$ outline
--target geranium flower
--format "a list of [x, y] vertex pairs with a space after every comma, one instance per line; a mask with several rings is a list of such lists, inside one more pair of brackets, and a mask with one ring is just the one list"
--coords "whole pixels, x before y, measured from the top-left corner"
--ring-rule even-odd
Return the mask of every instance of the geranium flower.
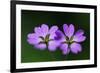
[[55, 51], [59, 43], [57, 43], [54, 39], [55, 35], [56, 36], [55, 32], [59, 29], [58, 28], [57, 26], [52, 26], [50, 29], [50, 31], [48, 25], [44, 24], [42, 24], [41, 27], [35, 27], [34, 32], [35, 33], [29, 33], [28, 36], [28, 40], [27, 38], [28, 43], [41, 50], [45, 50], [43, 49], [47, 48], [51, 51]]
[[58, 30], [57, 32], [56, 30], [56, 35], [58, 36], [55, 37], [55, 40], [59, 40], [57, 41], [62, 43], [60, 45], [60, 49], [61, 49], [63, 54], [65, 55], [69, 53], [70, 52], [75, 53], [73, 54], [77, 54], [77, 53], [82, 51], [82, 47], [80, 43], [81, 42], [83, 42], [86, 38], [87, 37], [83, 35], [84, 33], [84, 31], [83, 30], [79, 30], [74, 34], [75, 31], [74, 26], [75, 25], [71, 24], [69, 26], [66, 24], [64, 24], [63, 27], [64, 34], [63, 35], [62, 31]]

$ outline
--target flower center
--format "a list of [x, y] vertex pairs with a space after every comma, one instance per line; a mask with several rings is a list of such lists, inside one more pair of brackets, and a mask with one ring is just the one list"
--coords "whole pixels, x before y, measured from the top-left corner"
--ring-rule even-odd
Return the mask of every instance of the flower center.
[[50, 41], [49, 36], [51, 35], [46, 35], [45, 39], [44, 37], [40, 37], [43, 41], [39, 43], [46, 43], [46, 44]]
[[45, 43], [48, 43], [49, 39], [49, 36], [51, 35], [47, 35], [44, 40]]
[[74, 42], [73, 39], [73, 37], [70, 38], [66, 37], [66, 39], [65, 43], [70, 44]]

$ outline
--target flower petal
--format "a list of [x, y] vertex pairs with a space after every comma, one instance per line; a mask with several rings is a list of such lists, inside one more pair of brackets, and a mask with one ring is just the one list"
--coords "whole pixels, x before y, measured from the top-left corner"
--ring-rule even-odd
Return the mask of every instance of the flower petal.
[[61, 43], [54, 41], [49, 41], [48, 46], [49, 51], [55, 51], [59, 45]]
[[78, 30], [75, 34], [75, 36], [80, 36], [84, 34], [84, 31], [80, 29], [81, 30]]
[[33, 45], [39, 43], [40, 41], [44, 41], [42, 39], [38, 37], [38, 35], [34, 33], [32, 33], [28, 34], [27, 38], [28, 37], [27, 41], [28, 43]]
[[30, 38], [38, 38], [38, 35], [34, 33], [30, 33], [30, 35], [29, 33], [27, 37]]
[[42, 36], [42, 32], [40, 27], [36, 27], [35, 26], [34, 31], [38, 36]]
[[68, 37], [71, 38], [73, 36], [74, 32], [74, 25], [72, 24], [70, 24], [68, 30]]
[[63, 27], [64, 32], [67, 37], [68, 35], [68, 25], [66, 24], [64, 24]]
[[62, 31], [58, 30], [55, 32], [56, 35], [54, 39], [57, 40], [62, 40], [60, 39], [64, 38], [64, 33], [63, 35]]
[[30, 38], [26, 40], [28, 41], [27, 42], [32, 45], [37, 44], [39, 44], [37, 43], [44, 41], [40, 38]]
[[68, 47], [68, 44], [64, 43], [66, 44], [61, 44], [60, 49], [61, 49], [63, 54], [65, 55], [69, 53], [70, 51]]
[[70, 46], [71, 52], [75, 54], [77, 54], [77, 53], [82, 51], [82, 48], [80, 44], [76, 43], [72, 43]]
[[42, 44], [37, 44], [34, 46], [38, 49], [43, 50], [46, 48], [46, 44], [44, 43], [40, 43]]
[[86, 37], [84, 36], [74, 36], [73, 41], [80, 42], [82, 42], [86, 40]]
[[55, 35], [56, 36], [55, 32], [59, 29], [58, 28], [57, 26], [52, 26], [49, 31], [50, 37], [49, 35], [49, 39], [54, 39]]
[[86, 38], [87, 37], [83, 36], [84, 32], [83, 30], [78, 30], [75, 34], [73, 38], [73, 41], [80, 42], [84, 41]]
[[79, 42], [83, 42], [86, 38], [87, 37], [83, 36], [84, 32], [83, 30], [78, 30], [75, 34], [73, 38], [73, 41]]
[[56, 35], [57, 34], [54, 33], [50, 34], [49, 39], [54, 39]]
[[49, 29], [48, 25], [44, 24], [41, 25], [41, 31], [43, 32], [41, 32], [43, 35], [44, 38], [48, 33]]
[[49, 31], [50, 34], [54, 33], [58, 30], [58, 26], [52, 26]]
[[65, 24], [64, 23], [63, 28], [65, 35], [69, 37], [70, 38], [73, 36], [74, 32], [74, 25], [72, 24], [69, 25], [69, 28], [67, 24]]

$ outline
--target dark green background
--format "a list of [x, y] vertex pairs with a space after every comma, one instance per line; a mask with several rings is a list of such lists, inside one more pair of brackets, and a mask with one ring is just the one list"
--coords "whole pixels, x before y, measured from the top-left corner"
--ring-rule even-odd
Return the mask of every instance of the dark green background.
[[[22, 63], [31, 62], [40, 62], [55, 61], [71, 60], [85, 60], [90, 58], [90, 14], [88, 13], [80, 13], [64, 12], [58, 12], [42, 11], [34, 11], [26, 10], [22, 10], [21, 15], [21, 61]], [[47, 50], [41, 51], [42, 50], [38, 50], [31, 45], [28, 44], [27, 39], [27, 35], [31, 32], [33, 32], [34, 28], [35, 27], [39, 26], [44, 23], [47, 24], [49, 27], [55, 25], [57, 25], [61, 31], [62, 29], [62, 27], [64, 23], [71, 24], [71, 23], [75, 25], [75, 31], [77, 31], [79, 29], [83, 29], [85, 32], [85, 36], [87, 37], [85, 41], [81, 43], [82, 47], [82, 52], [81, 52], [77, 54], [75, 54], [71, 53], [65, 56], [64, 56], [60, 50], [54, 51], [56, 52], [51, 52]]]

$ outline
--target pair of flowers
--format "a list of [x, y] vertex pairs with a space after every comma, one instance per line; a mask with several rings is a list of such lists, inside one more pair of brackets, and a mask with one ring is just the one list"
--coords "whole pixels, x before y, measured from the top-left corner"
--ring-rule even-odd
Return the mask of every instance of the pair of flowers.
[[49, 26], [45, 24], [42, 24], [41, 27], [35, 27], [34, 29], [34, 33], [29, 33], [27, 37], [28, 37], [27, 42], [28, 40], [28, 43], [32, 45], [38, 49], [43, 50], [45, 50], [47, 47], [49, 51], [54, 51], [58, 49], [59, 48], [65, 56], [67, 54], [70, 52], [75, 53], [73, 54], [77, 54], [77, 53], [82, 51], [82, 47], [80, 43], [79, 45], [79, 43], [84, 41], [86, 38], [86, 36], [84, 36], [84, 31], [82, 30], [78, 30], [75, 34], [75, 28], [73, 24], [71, 24], [68, 26], [67, 24], [63, 24], [63, 32], [59, 30], [57, 26], [52, 26], [49, 30]]

